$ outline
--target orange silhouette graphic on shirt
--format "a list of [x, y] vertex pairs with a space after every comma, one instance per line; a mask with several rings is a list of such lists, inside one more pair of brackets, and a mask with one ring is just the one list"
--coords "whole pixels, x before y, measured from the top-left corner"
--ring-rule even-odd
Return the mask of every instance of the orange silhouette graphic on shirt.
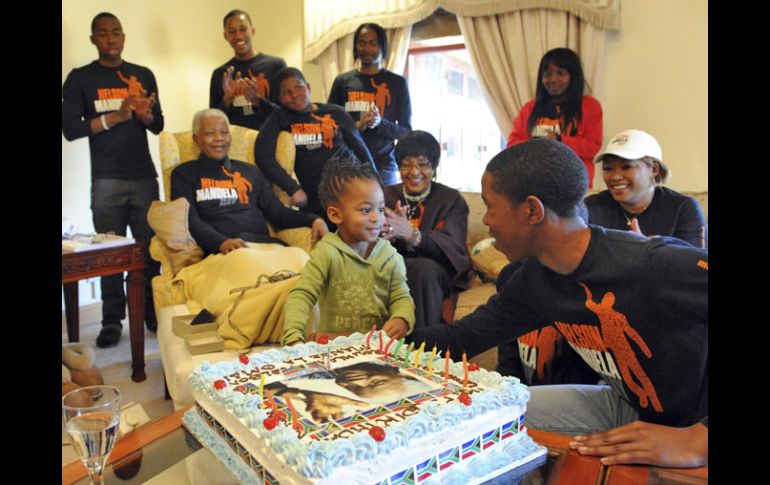
[[323, 145], [330, 149], [333, 149], [333, 138], [335, 134], [339, 127], [335, 120], [331, 116], [331, 114], [326, 114], [321, 117], [311, 114], [311, 117], [321, 122], [321, 129], [323, 140]]
[[[626, 384], [639, 398], [641, 407], [646, 408], [650, 399], [654, 409], [658, 412], [663, 412], [663, 408], [659, 401], [653, 385], [642, 368], [626, 338], [626, 334], [634, 340], [647, 358], [652, 358], [652, 353], [642, 338], [628, 323], [626, 316], [612, 308], [616, 302], [614, 292], [607, 292], [599, 303], [594, 302], [589, 288], [584, 283], [579, 283], [584, 289], [586, 293], [586, 307], [597, 315], [600, 321], [602, 338], [606, 347], [612, 351], [621, 374]], [[633, 379], [634, 375], [638, 379], [640, 386]]]
[[255, 76], [249, 67], [248, 72], [251, 79], [256, 83], [258, 96], [265, 98], [268, 98], [270, 94], [270, 89], [269, 82], [265, 76], [264, 73], [260, 72]]
[[248, 204], [249, 202], [248, 192], [253, 189], [253, 185], [249, 180], [242, 176], [240, 171], [230, 172], [222, 165], [222, 170], [226, 175], [232, 179], [232, 183], [238, 194], [239, 203]]
[[391, 103], [391, 96], [390, 91], [386, 82], [380, 84], [376, 84], [373, 78], [370, 79], [371, 84], [376, 90], [374, 97], [374, 101], [381, 115], [384, 113], [385, 107]]
[[556, 343], [562, 338], [556, 329], [549, 327], [545, 327], [540, 330], [537, 339], [536, 348], [537, 346], [537, 374], [540, 379], [550, 379], [552, 365], [556, 352]]
[[128, 79], [118, 70], [118, 75], [121, 80], [128, 85], [128, 95], [131, 96], [141, 97], [145, 97], [146, 91], [143, 87], [141, 83], [136, 76], [132, 75]]

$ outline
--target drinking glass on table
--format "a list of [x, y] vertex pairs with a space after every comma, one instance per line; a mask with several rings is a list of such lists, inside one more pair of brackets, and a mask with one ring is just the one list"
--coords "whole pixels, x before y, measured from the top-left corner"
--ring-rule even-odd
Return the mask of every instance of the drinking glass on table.
[[120, 418], [120, 392], [116, 387], [99, 385], [80, 388], [65, 394], [62, 399], [62, 406], [65, 429], [76, 453], [80, 458], [88, 472], [92, 484], [103, 484], [102, 473], [105, 462], [115, 442]]

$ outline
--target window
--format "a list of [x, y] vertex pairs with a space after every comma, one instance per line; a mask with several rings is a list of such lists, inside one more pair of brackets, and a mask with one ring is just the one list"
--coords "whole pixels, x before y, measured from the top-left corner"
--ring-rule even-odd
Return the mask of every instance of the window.
[[505, 141], [486, 103], [468, 53], [460, 36], [450, 36], [423, 40], [413, 40], [410, 45], [405, 75], [408, 81], [412, 106], [412, 128], [429, 132], [437, 138], [442, 148], [441, 160], [437, 172], [437, 181], [462, 191], [480, 191], [481, 177], [488, 161], [505, 146]]

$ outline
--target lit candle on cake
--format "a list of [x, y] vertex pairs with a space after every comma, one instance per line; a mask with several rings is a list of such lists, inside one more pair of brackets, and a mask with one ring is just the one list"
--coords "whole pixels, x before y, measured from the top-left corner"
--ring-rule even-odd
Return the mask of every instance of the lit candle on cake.
[[408, 366], [408, 361], [412, 351], [414, 347], [414, 342], [411, 342], [408, 347], [403, 362], [404, 366]]
[[383, 354], [383, 331], [381, 328], [378, 335], [379, 345], [379, 353]]
[[404, 343], [405, 342], [405, 338], [401, 338], [403, 339], [400, 339], [394, 351], [393, 356], [396, 361], [399, 357], [399, 352], [401, 347]]
[[450, 351], [448, 348], [445, 355], [445, 368], [444, 379], [447, 380], [449, 379], [449, 375], [450, 355]]
[[292, 428], [296, 431], [302, 431], [302, 426], [299, 420], [297, 412], [293, 405], [293, 404], [287, 393], [283, 397], [286, 401], [287, 405], [289, 408], [291, 416], [291, 424]]
[[395, 340], [396, 340], [395, 337], [391, 337], [390, 340], [386, 346], [384, 352], [387, 357], [388, 353], [390, 347]]
[[265, 376], [263, 373], [260, 377], [259, 395], [263, 402], [260, 405], [260, 407], [263, 407], [264, 403], [264, 392]]
[[464, 375], [463, 386], [465, 388], [467, 388], [468, 380], [468, 370], [467, 357], [465, 352], [463, 352], [462, 357]]
[[370, 349], [370, 340], [376, 328], [376, 324], [374, 324], [371, 329], [369, 333], [367, 334], [366, 343], [367, 349]]
[[433, 371], [433, 362], [435, 358], [437, 352], [437, 348], [434, 344], [434, 346], [431, 352], [430, 357], [428, 364], [428, 368], [427, 369], [428, 373], [432, 373]]
[[419, 367], [419, 359], [423, 351], [425, 346], [425, 342], [423, 340], [420, 347], [419, 347], [414, 360], [414, 365], [415, 367]]
[[276, 402], [274, 400], [272, 394], [269, 389], [265, 389], [264, 391], [266, 396], [267, 396], [267, 405], [271, 408], [272, 408], [273, 412], [277, 412], [278, 410], [278, 406]]

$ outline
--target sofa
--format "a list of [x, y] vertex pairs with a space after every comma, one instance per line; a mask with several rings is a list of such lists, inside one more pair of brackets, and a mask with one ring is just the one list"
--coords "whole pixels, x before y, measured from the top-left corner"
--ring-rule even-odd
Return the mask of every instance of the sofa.
[[[161, 262], [161, 274], [153, 279], [152, 286], [158, 320], [157, 334], [167, 389], [167, 396], [173, 400], [174, 408], [178, 410], [192, 403], [193, 399], [187, 384], [187, 379], [194, 368], [204, 361], [214, 362], [237, 358], [238, 352], [230, 350], [192, 355], [187, 349], [184, 340], [172, 332], [172, 317], [196, 313], [200, 309], [188, 306], [180, 287], [171, 283], [177, 268], [172, 261], [175, 255], [179, 257], [179, 250], [169, 246], [168, 235], [163, 238], [156, 235], [151, 242], [150, 249], [152, 257]], [[170, 172], [180, 163], [197, 158], [198, 152], [190, 132], [173, 134], [164, 132], [160, 136], [161, 159], [163, 186], [168, 201], [170, 192]], [[495, 293], [494, 270], [477, 263], [470, 288], [460, 293], [457, 299], [454, 318], [458, 319], [471, 312]], [[467, 242], [470, 253], [482, 241], [489, 238], [487, 228], [482, 223], [485, 207], [479, 193], [462, 192], [470, 210]], [[232, 158], [254, 163], [253, 145], [257, 135], [256, 131], [232, 125], [231, 132], [233, 140], [229, 154]], [[283, 132], [278, 142], [276, 157], [289, 174], [293, 172], [294, 146], [290, 136]], [[310, 230], [306, 227], [273, 233], [291, 245], [310, 251]], [[493, 371], [497, 364], [497, 349], [491, 349], [469, 360]], [[687, 193], [697, 199], [708, 217], [708, 192]], [[288, 205], [288, 197], [279, 189], [275, 188], [276, 194]], [[261, 351], [272, 346], [255, 347], [252, 351]], [[177, 220], [176, 222], [186, 226], [186, 220]], [[196, 264], [192, 262], [185, 260], [186, 264]], [[474, 263], [480, 260], [474, 256]]]

